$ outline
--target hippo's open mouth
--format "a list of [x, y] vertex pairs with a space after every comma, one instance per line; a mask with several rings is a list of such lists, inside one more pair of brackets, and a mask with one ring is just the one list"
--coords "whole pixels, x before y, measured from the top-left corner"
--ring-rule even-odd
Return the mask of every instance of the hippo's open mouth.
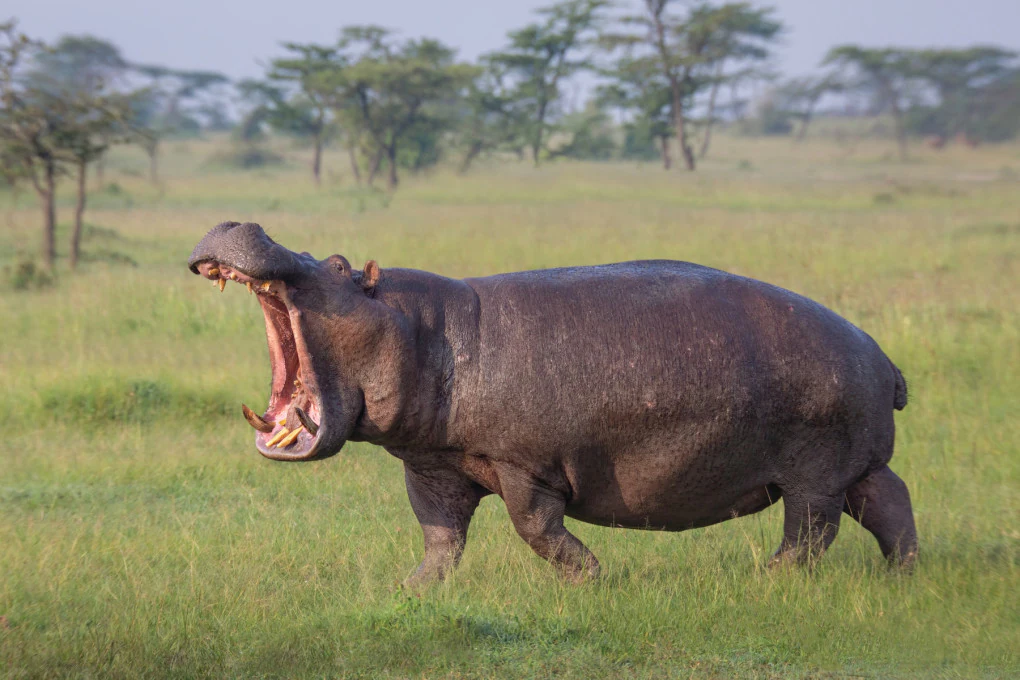
[[272, 374], [271, 393], [266, 411], [260, 416], [243, 404], [243, 415], [257, 431], [256, 446], [262, 455], [277, 460], [307, 460], [315, 457], [322, 409], [321, 397], [298, 320], [300, 313], [290, 302], [287, 287], [283, 282], [258, 280], [222, 262], [206, 259], [195, 266], [199, 274], [213, 281], [222, 291], [230, 280], [246, 286], [249, 293], [256, 295], [264, 315]]

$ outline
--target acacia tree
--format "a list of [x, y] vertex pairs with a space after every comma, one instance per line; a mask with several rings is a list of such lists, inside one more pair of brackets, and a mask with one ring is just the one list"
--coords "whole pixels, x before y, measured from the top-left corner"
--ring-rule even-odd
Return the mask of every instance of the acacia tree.
[[934, 128], [943, 139], [959, 135], [975, 136], [985, 113], [990, 111], [985, 95], [989, 87], [998, 85], [1009, 75], [1017, 57], [1016, 52], [993, 46], [976, 46], [963, 49], [932, 49], [920, 50], [913, 54], [913, 72], [933, 89], [938, 99], [938, 105], [934, 113], [936, 118]]
[[100, 89], [92, 93], [84, 92], [70, 96], [66, 103], [67, 111], [65, 129], [60, 136], [62, 150], [68, 162], [73, 168], [76, 179], [77, 195], [69, 251], [69, 263], [72, 270], [77, 267], [80, 256], [80, 247], [87, 196], [87, 173], [89, 164], [101, 159], [111, 144], [120, 141], [126, 141], [124, 122], [129, 117], [130, 102], [128, 97], [105, 93]]
[[62, 106], [58, 98], [45, 89], [34, 88], [19, 77], [27, 59], [41, 45], [18, 31], [14, 20], [0, 24], [0, 144], [5, 165], [9, 168], [4, 174], [14, 177], [27, 178], [37, 192], [43, 214], [43, 237], [42, 254], [44, 266], [50, 271], [54, 267], [56, 215], [55, 207], [56, 181], [60, 169], [61, 135], [63, 131]]
[[50, 87], [60, 91], [72, 94], [91, 93], [118, 83], [122, 80], [129, 66], [117, 47], [108, 41], [88, 35], [68, 35], [60, 38], [54, 45], [34, 55], [33, 66], [26, 75], [39, 87]]
[[910, 50], [893, 48], [870, 49], [854, 45], [841, 45], [831, 49], [823, 61], [823, 65], [830, 65], [842, 70], [847, 78], [845, 82], [846, 87], [863, 89], [873, 94], [881, 108], [889, 110], [894, 118], [895, 134], [901, 161], [907, 159], [907, 144], [904, 99], [910, 80], [915, 74], [913, 55]]
[[575, 56], [594, 34], [601, 21], [602, 11], [609, 3], [604, 0], [568, 0], [540, 10], [539, 15], [545, 17], [544, 21], [531, 24], [509, 34], [510, 42], [508, 49], [488, 55], [489, 61], [504, 68], [516, 81], [514, 99], [528, 111], [527, 134], [534, 164], [538, 164], [550, 129], [549, 118], [552, 109], [560, 98], [563, 81], [580, 71], [591, 67], [590, 61], [584, 56]]
[[[78, 191], [74, 225], [71, 238], [70, 259], [72, 269], [78, 262], [83, 217], [86, 199], [86, 177], [88, 164], [100, 157], [108, 147], [127, 111], [127, 101], [123, 96], [107, 93], [103, 78], [72, 78], [69, 74], [39, 65], [59, 54], [17, 32], [13, 21], [0, 25], [0, 143], [5, 176], [29, 180], [37, 191], [43, 211], [43, 260], [46, 268], [52, 270], [55, 258], [56, 197], [56, 180], [69, 164], [76, 169]], [[35, 57], [34, 69], [25, 69], [27, 57]]]
[[389, 172], [388, 185], [392, 189], [398, 185], [398, 152], [416, 135], [427, 129], [432, 134], [449, 126], [451, 122], [448, 113], [463, 94], [477, 72], [476, 67], [456, 62], [451, 48], [431, 39], [417, 39], [399, 43], [393, 41], [388, 32], [373, 26], [345, 30], [341, 44], [347, 55], [347, 67], [334, 75], [332, 83], [336, 90], [337, 101], [348, 102], [349, 124], [370, 141], [375, 157], [369, 179], [370, 184], [382, 159], [386, 160]]
[[980, 120], [974, 123], [980, 137], [992, 141], [1001, 141], [1009, 139], [1015, 139], [1020, 131], [1020, 68], [1012, 68], [980, 88], [976, 96], [975, 109], [981, 112]]
[[312, 172], [315, 183], [320, 185], [322, 153], [329, 133], [331, 105], [336, 88], [334, 79], [344, 64], [337, 47], [312, 44], [284, 43], [284, 47], [292, 56], [272, 60], [268, 74], [269, 80], [290, 84], [297, 92], [298, 97], [287, 100], [278, 97], [274, 102], [277, 122], [288, 128], [290, 132], [311, 138], [313, 147]]
[[[111, 106], [114, 101], [102, 93], [110, 91], [112, 87], [123, 84], [129, 65], [117, 47], [108, 41], [88, 35], [70, 35], [61, 37], [52, 47], [39, 51], [34, 55], [32, 67], [25, 77], [32, 82], [34, 87], [46, 89], [58, 97], [65, 99], [80, 115], [89, 112], [94, 116], [97, 112], [95, 106], [101, 109]], [[111, 126], [98, 125], [93, 119], [89, 145], [95, 145], [99, 150], [89, 156], [86, 164], [95, 161], [97, 183], [102, 185], [104, 152], [114, 140], [106, 136], [113, 133]], [[72, 267], [76, 260], [77, 251], [72, 251]]]
[[526, 123], [524, 112], [517, 105], [513, 92], [507, 82], [506, 67], [487, 58], [483, 58], [479, 74], [470, 84], [461, 106], [461, 113], [458, 128], [464, 149], [464, 156], [459, 167], [460, 173], [466, 173], [475, 159], [484, 152], [504, 146], [511, 146], [519, 149]]
[[[715, 121], [717, 95], [721, 85], [728, 82], [735, 83], [758, 74], [758, 70], [751, 65], [766, 60], [770, 55], [770, 48], [782, 31], [782, 23], [775, 17], [773, 8], [755, 8], [745, 2], [723, 4], [718, 7], [707, 4], [700, 5], [691, 10], [688, 21], [689, 45], [694, 46], [704, 41], [703, 55], [705, 76], [711, 84], [708, 101], [705, 127], [698, 158], [706, 157], [710, 144], [712, 127]], [[727, 66], [732, 63], [738, 64], [738, 71], [727, 74]]]
[[147, 86], [136, 91], [132, 97], [132, 114], [130, 124], [135, 133], [134, 140], [142, 146], [150, 160], [150, 182], [159, 185], [158, 157], [162, 140], [171, 135], [198, 131], [202, 126], [197, 117], [199, 109], [206, 108], [202, 98], [214, 89], [230, 82], [226, 76], [217, 72], [177, 70], [157, 65], [134, 65], [132, 70], [149, 80]]
[[776, 92], [777, 98], [781, 109], [792, 118], [799, 121], [795, 139], [799, 142], [805, 139], [809, 126], [812, 121], [817, 103], [828, 93], [841, 91], [842, 85], [830, 75], [824, 76], [810, 76], [792, 79], [781, 85]]
[[624, 118], [630, 119], [628, 133], [638, 137], [645, 137], [655, 143], [665, 170], [671, 169], [670, 141], [676, 131], [672, 121], [671, 95], [670, 84], [664, 77], [654, 57], [644, 56], [637, 57], [628, 54], [618, 59], [610, 69], [603, 70], [601, 75], [609, 81], [598, 89], [597, 97], [602, 105], [620, 111]]
[[655, 65], [669, 88], [670, 102], [670, 117], [686, 169], [693, 171], [697, 166], [688, 128], [689, 110], [693, 105], [696, 91], [711, 79], [704, 77], [704, 67], [718, 57], [718, 22], [710, 19], [717, 16], [714, 8], [702, 2], [681, 15], [668, 12], [672, 0], [644, 0], [644, 13], [622, 17], [621, 23], [625, 30], [602, 36], [601, 43], [610, 50], [625, 49], [632, 53], [639, 51], [641, 55]]

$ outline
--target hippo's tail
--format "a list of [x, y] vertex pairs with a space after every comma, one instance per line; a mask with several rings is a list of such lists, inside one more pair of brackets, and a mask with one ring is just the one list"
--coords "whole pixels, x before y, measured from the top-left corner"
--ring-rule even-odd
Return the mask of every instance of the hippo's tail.
[[895, 385], [893, 405], [896, 410], [903, 410], [908, 402], [907, 383], [901, 371], [890, 361], [890, 365], [894, 373], [895, 379]]

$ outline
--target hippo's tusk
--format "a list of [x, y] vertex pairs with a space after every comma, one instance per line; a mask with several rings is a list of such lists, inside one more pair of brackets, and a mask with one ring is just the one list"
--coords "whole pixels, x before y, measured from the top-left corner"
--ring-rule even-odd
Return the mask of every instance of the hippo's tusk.
[[264, 433], [272, 432], [275, 427], [267, 422], [244, 404], [242, 404], [242, 411], [245, 418], [252, 427], [257, 430]]
[[227, 280], [223, 278], [219, 278], [217, 282], [220, 292], [223, 292], [225, 287], [226, 281]]
[[294, 411], [304, 428], [313, 436], [317, 434], [319, 427], [311, 418], [308, 414], [298, 407], [295, 407]]

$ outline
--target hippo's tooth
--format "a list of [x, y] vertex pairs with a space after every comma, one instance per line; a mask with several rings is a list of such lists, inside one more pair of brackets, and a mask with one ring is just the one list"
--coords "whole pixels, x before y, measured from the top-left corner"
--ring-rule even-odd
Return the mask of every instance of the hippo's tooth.
[[303, 428], [302, 426], [298, 426], [288, 435], [284, 438], [277, 444], [277, 448], [285, 448], [293, 444], [296, 440], [300, 433]]
[[242, 404], [242, 411], [244, 416], [251, 426], [257, 430], [264, 433], [272, 432], [275, 427], [267, 422], [244, 404]]
[[278, 425], [286, 425], [286, 418], [284, 417], [281, 418], [277, 420], [277, 422]]
[[226, 280], [227, 279], [220, 278], [217, 282], [220, 292], [223, 292], [225, 288]]
[[219, 268], [210, 268], [207, 272], [208, 277], [209, 276], [218, 276], [220, 272]]
[[284, 429], [278, 431], [272, 438], [265, 442], [266, 449], [273, 446], [276, 442], [282, 439], [286, 436], [292, 432], [285, 427]]
[[295, 412], [303, 427], [314, 437], [317, 433], [319, 428], [317, 424], [312, 420], [310, 416], [299, 407], [295, 407]]
[[285, 427], [284, 429], [278, 431], [272, 438], [265, 442], [266, 449], [270, 448], [278, 441], [282, 439], [286, 436], [292, 432]]
[[248, 282], [245, 282], [246, 287], [249, 294], [252, 294], [253, 290], [252, 284], [249, 280]]
[[271, 283], [267, 281], [261, 284], [261, 289], [266, 292], [270, 291]]
[[233, 272], [233, 271], [229, 274], [229, 278], [232, 280], [236, 281], [238, 277], [236, 272]]

